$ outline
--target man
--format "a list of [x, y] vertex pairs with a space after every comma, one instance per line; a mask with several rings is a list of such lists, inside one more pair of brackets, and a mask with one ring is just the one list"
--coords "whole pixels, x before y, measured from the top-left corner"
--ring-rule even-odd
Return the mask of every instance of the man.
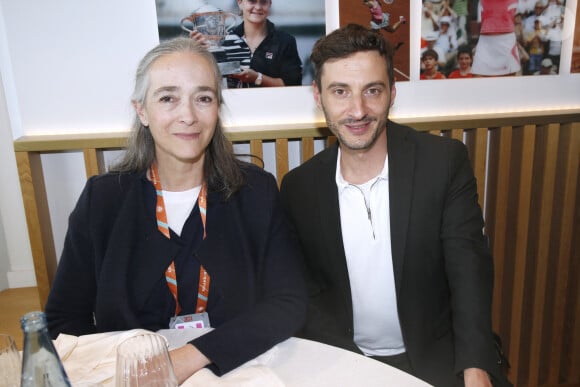
[[557, 73], [554, 69], [554, 65], [551, 59], [550, 58], [546, 58], [542, 60], [540, 70], [539, 70], [533, 74], [536, 75], [556, 75]]
[[436, 11], [434, 11], [433, 6], [432, 0], [424, 0], [423, 7], [421, 15], [421, 36], [424, 37], [435, 32], [439, 31], [439, 24], [438, 22], [439, 18]]
[[432, 49], [428, 49], [423, 52], [421, 56], [421, 60], [423, 67], [420, 77], [421, 80], [434, 79], [446, 79], [443, 73], [438, 71], [438, 54], [436, 50]]
[[455, 29], [449, 29], [452, 21], [450, 16], [442, 16], [440, 19], [440, 27], [439, 36], [434, 46], [437, 51], [443, 54], [439, 56], [438, 63], [439, 67], [443, 70], [448, 70], [455, 65], [455, 59], [458, 45], [457, 42]]
[[536, 20], [540, 20], [542, 25], [547, 24], [543, 13], [545, 9], [544, 5], [542, 1], [537, 1], [534, 6], [533, 13], [529, 14], [523, 21], [524, 25], [524, 33], [529, 33], [533, 32], [535, 28], [535, 24]]
[[451, 5], [452, 11], [456, 14], [457, 18], [457, 31], [458, 45], [468, 44], [469, 40], [467, 34], [467, 23], [469, 15], [469, 0], [450, 0], [449, 3]]
[[314, 46], [311, 57], [315, 72], [314, 95], [317, 104], [324, 112], [328, 126], [339, 142], [287, 174], [281, 185], [282, 201], [299, 237], [305, 258], [305, 270], [310, 292], [309, 317], [303, 332], [304, 337], [365, 354], [404, 370], [436, 386], [453, 386], [465, 382], [465, 386], [490, 386], [490, 377], [498, 386], [505, 382], [498, 368], [491, 330], [491, 306], [493, 274], [492, 261], [482, 229], [483, 223], [481, 211], [477, 203], [476, 183], [464, 145], [458, 141], [417, 132], [388, 120], [388, 114], [396, 96], [391, 48], [381, 35], [357, 25], [348, 25], [319, 40]]
[[[420, 54], [423, 55], [424, 52], [428, 50], [434, 50], [437, 54], [437, 59], [441, 56], [445, 55], [444, 54], [443, 52], [439, 50], [440, 49], [435, 46], [436, 41], [437, 41], [439, 36], [439, 32], [436, 32], [425, 35], [422, 39], [424, 42], [424, 47], [421, 48]], [[423, 71], [424, 67], [424, 66], [420, 67]], [[437, 65], [438, 60], [436, 60], [435, 63]]]
[[473, 59], [472, 49], [469, 46], [465, 45], [458, 48], [457, 58], [458, 68], [454, 70], [449, 74], [447, 78], [450, 79], [471, 78], [474, 76], [471, 72], [471, 66]]
[[533, 74], [541, 69], [541, 61], [543, 60], [545, 52], [545, 44], [547, 40], [547, 33], [542, 27], [541, 21], [538, 18], [535, 22], [535, 27], [534, 31], [530, 33], [525, 36], [525, 46], [529, 55], [529, 60], [527, 66], [527, 74]]

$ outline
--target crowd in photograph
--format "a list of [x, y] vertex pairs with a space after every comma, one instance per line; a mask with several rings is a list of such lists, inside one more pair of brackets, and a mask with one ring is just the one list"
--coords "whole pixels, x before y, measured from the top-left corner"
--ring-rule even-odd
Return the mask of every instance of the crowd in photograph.
[[564, 19], [565, 0], [423, 0], [423, 7], [421, 15], [421, 79], [435, 79], [466, 78], [482, 76], [532, 75], [542, 75], [557, 74], [559, 69]]

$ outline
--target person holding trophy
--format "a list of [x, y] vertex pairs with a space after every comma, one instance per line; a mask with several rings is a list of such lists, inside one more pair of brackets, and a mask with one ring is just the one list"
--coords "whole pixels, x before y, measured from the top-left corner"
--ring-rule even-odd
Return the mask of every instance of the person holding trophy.
[[[268, 18], [272, 4], [272, 0], [237, 0], [242, 18], [242, 22], [231, 30], [231, 35], [225, 41], [233, 41], [244, 49], [245, 57], [240, 60], [241, 64], [240, 69], [227, 75], [229, 88], [261, 87], [294, 86], [302, 85], [302, 65], [297, 48], [296, 39], [287, 32], [279, 30]], [[201, 31], [195, 30], [190, 33], [190, 37], [208, 45], [207, 37]]]

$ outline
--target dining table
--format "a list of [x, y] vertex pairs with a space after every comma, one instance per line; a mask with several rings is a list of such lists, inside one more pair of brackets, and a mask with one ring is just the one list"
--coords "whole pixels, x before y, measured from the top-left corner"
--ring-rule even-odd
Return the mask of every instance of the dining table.
[[[321, 343], [296, 337], [291, 337], [262, 354], [220, 377], [216, 376], [208, 369], [202, 369], [184, 382], [182, 387], [318, 387], [362, 386], [367, 387], [391, 386], [402, 387], [425, 387], [429, 384], [409, 374], [383, 363], [363, 355]], [[90, 384], [105, 387], [114, 386], [115, 373], [116, 347], [127, 338], [145, 332], [137, 329], [131, 331], [102, 333], [83, 336], [60, 335], [54, 342], [73, 386]], [[165, 329], [156, 332], [166, 338], [169, 350], [182, 346], [191, 340], [208, 332], [212, 328], [189, 328], [187, 329]]]

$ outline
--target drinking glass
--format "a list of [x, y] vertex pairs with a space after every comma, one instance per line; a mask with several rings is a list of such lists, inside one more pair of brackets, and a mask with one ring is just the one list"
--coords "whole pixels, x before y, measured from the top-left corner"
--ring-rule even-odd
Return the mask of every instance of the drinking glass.
[[0, 386], [13, 387], [20, 387], [21, 369], [21, 357], [16, 347], [14, 339], [10, 335], [4, 334], [0, 334]]
[[178, 383], [170, 360], [166, 341], [164, 337], [153, 333], [148, 334], [141, 334], [131, 337], [124, 341], [117, 347], [116, 368], [116, 387], [141, 387], [145, 386], [176, 387]]

